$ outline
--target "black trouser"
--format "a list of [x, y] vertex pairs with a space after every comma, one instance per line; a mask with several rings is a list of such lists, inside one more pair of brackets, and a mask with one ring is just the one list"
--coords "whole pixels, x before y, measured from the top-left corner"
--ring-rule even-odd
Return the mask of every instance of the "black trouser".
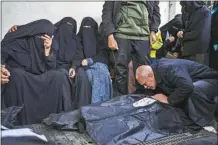
[[[147, 40], [132, 40], [117, 38], [116, 36], [116, 40], [118, 45], [119, 50], [118, 51], [114, 51], [115, 59], [115, 71], [116, 69], [115, 76], [115, 80], [117, 91], [121, 94], [126, 95], [124, 94], [128, 94], [128, 65], [131, 60], [133, 61], [133, 65], [134, 73], [136, 72], [137, 67], [139, 67], [141, 65], [150, 64], [150, 48], [149, 41]], [[141, 87], [140, 86], [137, 81], [136, 84], [137, 89]]]
[[211, 122], [215, 120], [215, 111], [217, 108], [217, 104], [216, 100], [215, 100], [218, 93], [217, 90], [218, 84], [217, 86], [218, 81], [214, 79], [212, 80], [213, 79], [209, 80], [201, 80], [194, 82], [194, 91], [190, 97], [189, 97], [187, 103], [186, 101], [185, 109], [187, 112], [190, 118], [197, 124], [203, 127], [209, 125], [210, 125]]
[[203, 54], [199, 54], [188, 56], [183, 56], [183, 58], [188, 60], [195, 61], [202, 64], [209, 66], [209, 53], [205, 53]]

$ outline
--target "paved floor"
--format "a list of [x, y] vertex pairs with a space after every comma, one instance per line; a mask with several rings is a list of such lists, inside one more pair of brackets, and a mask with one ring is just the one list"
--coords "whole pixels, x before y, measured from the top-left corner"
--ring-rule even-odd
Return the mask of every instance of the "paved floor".
[[[41, 124], [36, 124], [32, 125], [25, 126], [23, 127], [27, 127], [31, 129], [36, 133], [45, 135], [48, 140], [54, 142], [58, 145], [95, 145], [95, 144], [90, 137], [86, 134], [81, 134], [77, 132], [67, 131], [62, 131], [56, 130], [52, 128], [45, 126]], [[185, 142], [192, 139], [197, 139], [202, 137], [211, 136], [217, 136], [214, 134], [203, 130], [196, 134], [192, 134], [188, 133], [174, 135], [159, 139], [150, 141], [144, 143], [140, 143], [140, 145], [177, 145], [178, 143]]]

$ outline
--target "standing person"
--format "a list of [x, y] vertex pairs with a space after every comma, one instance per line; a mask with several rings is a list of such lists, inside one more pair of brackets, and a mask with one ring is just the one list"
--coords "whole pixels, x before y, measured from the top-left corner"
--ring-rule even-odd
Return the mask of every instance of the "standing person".
[[[102, 23], [103, 21], [104, 33], [108, 40], [108, 47], [114, 51], [115, 63], [115, 79], [117, 90], [120, 94], [128, 94], [128, 65], [131, 59], [133, 60], [134, 72], [139, 65], [150, 64], [149, 56], [150, 52], [150, 45], [156, 41], [156, 33], [158, 29], [160, 23], [159, 2], [157, 1], [106, 1], [103, 6]], [[137, 84], [137, 88], [139, 91], [139, 84]]]
[[182, 16], [184, 27], [184, 31], [179, 31], [177, 35], [183, 41], [182, 46], [183, 44], [183, 49], [182, 54], [185, 59], [193, 60], [206, 65], [209, 65], [209, 60], [208, 51], [210, 46], [211, 38], [211, 13], [209, 9], [203, 1], [181, 1], [180, 3], [182, 7]]
[[212, 47], [210, 51], [210, 67], [218, 71], [218, 1], [214, 1], [212, 15], [212, 22], [211, 29], [212, 43]]

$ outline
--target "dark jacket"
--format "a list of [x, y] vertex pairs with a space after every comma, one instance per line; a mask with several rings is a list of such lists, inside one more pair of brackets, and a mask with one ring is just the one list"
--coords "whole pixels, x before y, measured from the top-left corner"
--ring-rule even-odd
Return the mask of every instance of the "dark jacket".
[[180, 59], [170, 59], [162, 58], [156, 63], [151, 65], [152, 68], [154, 72], [155, 78], [157, 82], [157, 88], [158, 88], [164, 92], [168, 97], [168, 101], [170, 105], [174, 106], [181, 103], [193, 93], [194, 87], [193, 82], [195, 82], [199, 80], [204, 78], [211, 70], [210, 68], [204, 65], [192, 61]]
[[[103, 6], [102, 14], [102, 18], [104, 30], [105, 35], [108, 36], [108, 35], [113, 33], [116, 32], [117, 25], [120, 19], [120, 17], [118, 17], [122, 3], [122, 1], [106, 1]], [[157, 32], [161, 21], [160, 18], [159, 6], [159, 1], [146, 1], [148, 11], [149, 15], [149, 25], [150, 31], [152, 31]]]
[[186, 11], [184, 10], [182, 14], [185, 16], [184, 21], [185, 26], [183, 40], [183, 44], [184, 48], [183, 52], [183, 56], [187, 56], [191, 55], [202, 54], [207, 52], [210, 46], [211, 37], [211, 15], [210, 11], [207, 7], [206, 5], [200, 6], [195, 8], [195, 5], [192, 5], [192, 3], [189, 4], [193, 6], [188, 6], [191, 8], [188, 8], [196, 11]]

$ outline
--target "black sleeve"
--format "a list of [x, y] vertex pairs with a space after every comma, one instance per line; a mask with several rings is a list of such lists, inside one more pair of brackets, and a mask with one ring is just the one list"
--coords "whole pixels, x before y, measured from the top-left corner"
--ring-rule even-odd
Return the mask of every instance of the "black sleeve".
[[170, 105], [175, 106], [177, 104], [178, 104], [183, 101], [190, 96], [194, 89], [193, 83], [191, 78], [187, 71], [179, 67], [169, 67], [166, 72], [166, 78], [168, 82], [168, 84], [172, 84], [170, 85], [175, 86], [175, 90], [168, 96], [168, 101]]
[[58, 48], [58, 45], [56, 41], [54, 40], [53, 40], [51, 48], [51, 51], [49, 56], [45, 56], [46, 70], [49, 70], [57, 68], [56, 67], [56, 56]]
[[108, 65], [109, 57], [109, 49], [107, 48], [105, 40], [99, 35], [97, 38], [98, 42], [97, 49], [98, 47], [98, 51], [96, 56], [92, 58], [93, 62], [99, 62], [104, 63]]
[[3, 47], [2, 46], [1, 57], [1, 64], [4, 65], [5, 65], [8, 58], [8, 54], [5, 48]]
[[115, 32], [116, 30], [112, 19], [113, 19], [112, 15], [113, 11], [113, 7], [114, 3], [113, 1], [105, 1], [104, 5], [103, 6], [102, 15], [102, 19], [104, 30], [105, 35], [107, 36]]
[[82, 45], [81, 42], [81, 41], [77, 36], [76, 40], [77, 44], [76, 52], [74, 58], [73, 57], [71, 68], [74, 68], [72, 69], [77, 70], [75, 69], [81, 66], [81, 64], [82, 60], [85, 59], [85, 58]]
[[56, 54], [54, 52], [50, 52], [52, 53], [48, 56], [45, 56], [46, 70], [49, 70], [57, 68], [56, 67]]
[[174, 52], [181, 53], [181, 44], [179, 39], [176, 40], [175, 48]]
[[[187, 31], [186, 33], [186, 30], [183, 37], [183, 41], [188, 41], [195, 40], [200, 34], [201, 36], [202, 31], [202, 29], [208, 29], [208, 31], [210, 31], [211, 25], [211, 16], [210, 11], [207, 11], [203, 12], [199, 12], [195, 14], [199, 16], [194, 17], [193, 21], [190, 27], [191, 27], [191, 31]], [[208, 37], [210, 36], [206, 36], [204, 37]], [[206, 30], [203, 30], [204, 31]]]
[[155, 33], [158, 32], [158, 29], [161, 22], [161, 20], [160, 16], [161, 18], [159, 6], [159, 1], [154, 1], [153, 12], [153, 14], [150, 21], [151, 21], [150, 24], [150, 31], [154, 31]]

